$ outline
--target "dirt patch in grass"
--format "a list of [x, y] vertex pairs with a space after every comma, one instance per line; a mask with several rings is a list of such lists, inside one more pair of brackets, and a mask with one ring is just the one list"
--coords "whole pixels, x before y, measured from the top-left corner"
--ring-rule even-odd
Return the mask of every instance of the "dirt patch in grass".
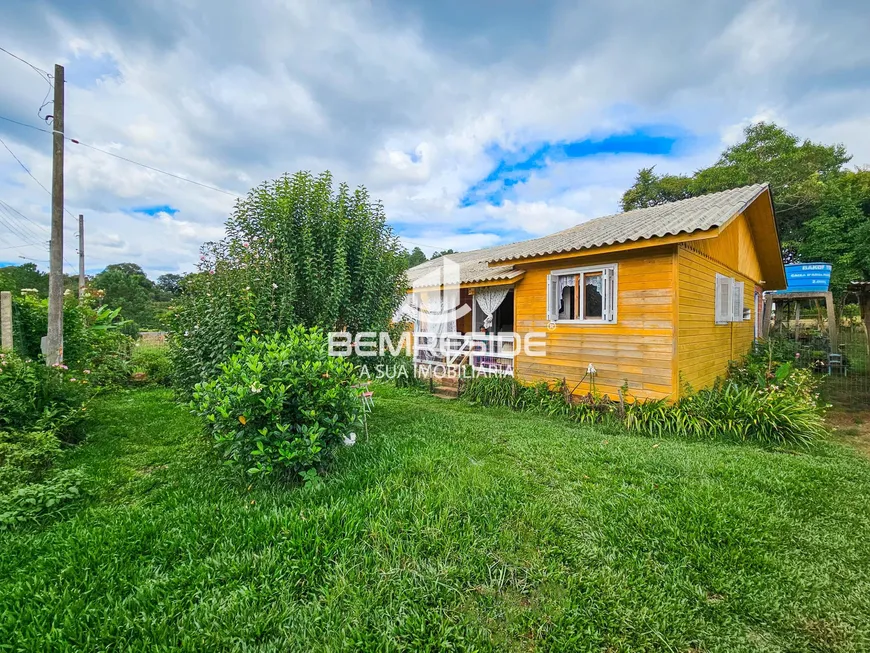
[[832, 621], [821, 619], [804, 621], [802, 628], [808, 637], [813, 651], [823, 652], [844, 650], [843, 647], [848, 644], [853, 629], [849, 626], [836, 621]]
[[862, 411], [831, 411], [826, 418], [827, 424], [832, 428], [835, 439], [855, 448], [870, 458], [870, 410]]

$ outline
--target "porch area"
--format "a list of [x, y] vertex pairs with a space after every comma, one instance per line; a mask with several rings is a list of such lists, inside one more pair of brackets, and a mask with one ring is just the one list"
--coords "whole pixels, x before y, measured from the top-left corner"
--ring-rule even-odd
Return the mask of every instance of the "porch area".
[[[414, 321], [413, 351], [415, 364], [422, 375], [451, 376], [459, 377], [464, 374], [496, 374], [513, 376], [515, 372], [515, 355], [519, 348], [514, 331], [514, 290], [512, 286], [494, 286], [459, 290], [453, 300], [455, 304], [446, 309], [433, 305], [433, 297], [428, 293], [416, 293], [415, 303], [425, 308], [420, 312], [421, 318]], [[439, 304], [451, 304], [445, 291]]]

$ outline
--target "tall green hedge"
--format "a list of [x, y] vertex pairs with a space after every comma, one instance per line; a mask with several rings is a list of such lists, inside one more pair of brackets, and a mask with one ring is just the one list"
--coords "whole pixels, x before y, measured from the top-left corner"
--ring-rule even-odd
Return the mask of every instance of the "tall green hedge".
[[214, 378], [220, 365], [237, 349], [240, 336], [285, 332], [289, 326], [319, 327], [325, 331], [344, 330], [353, 332], [386, 330], [406, 290], [404, 251], [386, 223], [383, 205], [371, 201], [364, 187], [353, 191], [344, 183], [335, 188], [328, 172], [315, 177], [306, 171], [265, 183], [249, 192], [237, 205], [226, 225], [227, 237], [219, 243], [208, 243], [203, 247], [199, 272], [186, 278], [181, 300], [175, 313], [171, 343], [176, 384], [189, 391], [196, 383]]

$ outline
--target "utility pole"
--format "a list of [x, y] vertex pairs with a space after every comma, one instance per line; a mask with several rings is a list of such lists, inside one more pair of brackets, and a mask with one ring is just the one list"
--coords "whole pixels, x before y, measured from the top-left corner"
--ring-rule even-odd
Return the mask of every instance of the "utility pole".
[[63, 363], [63, 306], [64, 292], [63, 257], [64, 167], [64, 68], [56, 63], [54, 74], [53, 138], [52, 181], [52, 220], [51, 229], [47, 339], [43, 352], [47, 366]]
[[79, 269], [78, 292], [79, 302], [83, 301], [86, 281], [85, 270], [84, 237], [84, 218], [82, 214], [79, 214], [78, 218], [79, 224], [78, 231], [79, 247], [78, 251], [79, 255]]

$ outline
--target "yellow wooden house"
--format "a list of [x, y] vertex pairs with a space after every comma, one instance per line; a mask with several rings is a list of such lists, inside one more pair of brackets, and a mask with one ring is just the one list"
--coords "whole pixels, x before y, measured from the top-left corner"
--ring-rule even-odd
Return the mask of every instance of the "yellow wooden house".
[[[745, 355], [760, 332], [762, 291], [785, 289], [785, 276], [769, 187], [764, 183], [599, 218], [552, 235], [519, 243], [450, 255], [448, 260], [434, 259], [409, 270], [409, 280], [421, 305], [452, 284], [458, 305], [469, 308], [458, 312], [447, 330], [459, 337], [508, 334], [544, 333], [543, 355], [531, 356], [513, 340], [470, 358], [474, 369], [512, 374], [525, 382], [564, 380], [578, 394], [589, 392], [594, 381], [596, 391], [614, 396], [626, 384], [632, 397], [676, 399], [687, 385], [699, 390], [726, 373], [728, 362]], [[446, 264], [456, 269], [453, 282], [425, 281]], [[427, 331], [424, 319], [417, 321], [416, 330]]]

